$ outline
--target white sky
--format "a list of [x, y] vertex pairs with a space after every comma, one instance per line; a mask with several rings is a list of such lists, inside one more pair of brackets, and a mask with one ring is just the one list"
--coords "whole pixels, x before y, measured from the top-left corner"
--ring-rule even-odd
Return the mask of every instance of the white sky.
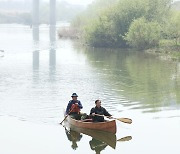
[[[58, 1], [67, 1], [68, 3], [75, 4], [86, 5], [91, 3], [93, 3], [91, 2], [95, 0], [55, 0]], [[1, 1], [27, 1], [25, 0], [0, 0]], [[51, 1], [49, 0], [39, 0], [42, 1]], [[180, 1], [180, 0], [173, 0], [176, 1]]]
[[[65, 1], [69, 3], [74, 4], [86, 5], [91, 3], [93, 3], [91, 2], [95, 0], [55, 0], [58, 1]], [[40, 0], [43, 1], [51, 1], [49, 0]]]
[[[67, 1], [68, 3], [75, 4], [86, 5], [91, 3], [93, 3], [91, 2], [95, 0], [55, 0], [58, 1]], [[0, 0], [1, 1], [27, 1], [25, 0]], [[51, 1], [49, 0], [39, 0], [42, 1]], [[27, 0], [29, 1], [31, 0]], [[32, 0], [32, 1], [33, 1], [34, 0]]]

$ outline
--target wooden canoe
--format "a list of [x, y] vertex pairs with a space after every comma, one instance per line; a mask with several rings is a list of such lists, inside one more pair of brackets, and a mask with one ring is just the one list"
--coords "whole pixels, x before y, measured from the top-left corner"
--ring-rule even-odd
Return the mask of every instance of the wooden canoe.
[[79, 120], [72, 119], [69, 115], [66, 120], [69, 124], [75, 126], [79, 128], [85, 128], [90, 129], [103, 131], [113, 133], [115, 134], [116, 132], [116, 121], [114, 120], [102, 122], [86, 122]]

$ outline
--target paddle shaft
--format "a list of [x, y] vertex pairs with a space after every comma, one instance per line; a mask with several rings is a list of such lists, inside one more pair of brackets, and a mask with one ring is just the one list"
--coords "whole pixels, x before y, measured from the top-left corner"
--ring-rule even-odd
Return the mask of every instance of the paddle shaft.
[[73, 107], [65, 117], [61, 122], [60, 124], [62, 125], [62, 124], [66, 119], [71, 112], [73, 111], [74, 107]]
[[132, 120], [128, 118], [116, 118], [103, 115], [98, 114], [94, 114], [94, 115], [99, 116], [106, 117], [110, 119], [115, 119], [125, 123], [131, 124], [132, 122]]

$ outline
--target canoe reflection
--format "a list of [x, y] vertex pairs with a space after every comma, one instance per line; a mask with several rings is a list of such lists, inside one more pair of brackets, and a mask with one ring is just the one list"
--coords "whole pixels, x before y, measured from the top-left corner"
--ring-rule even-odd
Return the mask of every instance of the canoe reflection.
[[91, 149], [95, 151], [97, 153], [95, 154], [100, 154], [100, 152], [106, 148], [107, 144], [94, 138], [93, 137], [91, 141], [89, 141], [89, 142]]
[[[80, 141], [81, 137], [82, 139], [82, 134], [84, 134], [92, 137], [92, 140], [88, 143], [92, 143], [90, 145], [91, 148], [95, 146], [93, 146], [95, 142], [95, 141], [99, 141], [97, 143], [100, 145], [106, 145], [106, 146], [108, 145], [114, 149], [115, 149], [116, 145], [116, 136], [115, 134], [102, 131], [94, 130], [90, 129], [86, 129], [78, 128], [74, 126], [71, 125], [71, 126], [68, 131], [66, 127], [66, 131], [67, 133], [65, 134], [69, 134], [67, 136], [69, 140], [75, 142]], [[75, 143], [74, 144], [75, 146]], [[76, 144], [77, 146], [77, 143]]]
[[69, 127], [65, 128], [66, 133], [68, 140], [72, 142], [72, 143], [71, 147], [75, 150], [76, 150], [78, 146], [77, 143], [78, 142], [80, 141], [83, 135], [83, 134], [91, 137], [93, 138], [89, 141], [90, 147], [91, 149], [97, 153], [95, 154], [100, 154], [100, 152], [106, 148], [108, 146], [109, 146], [114, 149], [116, 148], [116, 143], [121, 141], [122, 142], [131, 140], [133, 138], [130, 136], [126, 136], [121, 138], [117, 140], [116, 136], [115, 134], [102, 131], [89, 129], [78, 128], [72, 125]]

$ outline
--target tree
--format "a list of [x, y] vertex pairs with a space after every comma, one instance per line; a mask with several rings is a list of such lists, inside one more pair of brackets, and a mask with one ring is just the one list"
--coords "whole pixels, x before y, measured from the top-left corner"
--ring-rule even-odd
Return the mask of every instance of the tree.
[[[151, 37], [150, 39], [146, 38], [146, 41], [142, 40], [141, 47], [143, 48], [158, 45], [160, 35], [159, 32], [160, 26], [158, 25], [163, 25], [165, 22], [165, 20], [169, 15], [171, 3], [172, 0], [117, 0], [109, 6], [108, 0], [97, 0], [85, 11], [83, 15], [76, 20], [76, 27], [80, 22], [80, 29], [83, 29], [83, 33], [86, 40], [91, 46], [125, 47], [131, 43], [130, 38], [125, 36], [128, 32], [132, 33], [129, 29], [132, 24], [135, 20], [143, 17], [145, 20], [140, 20], [141, 24], [141, 31], [145, 30], [144, 34], [148, 33]], [[152, 29], [152, 33], [145, 27], [143, 27], [143, 23], [151, 29]], [[157, 32], [156, 36], [153, 35]], [[81, 22], [81, 18], [83, 21], [85, 22]], [[124, 37], [127, 38], [128, 39], [124, 39]], [[136, 30], [138, 29], [133, 29]], [[133, 46], [135, 45], [130, 45]]]
[[166, 26], [165, 33], [168, 39], [174, 40], [176, 46], [178, 46], [178, 45], [180, 42], [180, 13], [178, 10], [177, 12], [173, 12], [172, 16], [171, 17], [168, 21], [167, 25]]
[[124, 38], [124, 39], [129, 42], [127, 43], [131, 46], [140, 49], [145, 49], [156, 46], [159, 44], [159, 41], [161, 37], [161, 32], [160, 25], [156, 22], [150, 21], [152, 22], [147, 21], [144, 17], [141, 18], [137, 19], [133, 21], [130, 27], [128, 32]]

